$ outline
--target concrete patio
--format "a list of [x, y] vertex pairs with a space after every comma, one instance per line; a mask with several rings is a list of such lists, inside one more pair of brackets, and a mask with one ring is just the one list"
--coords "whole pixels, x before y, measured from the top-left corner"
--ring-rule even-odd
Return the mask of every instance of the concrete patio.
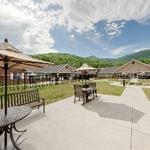
[[[66, 99], [46, 106], [46, 114], [42, 114], [42, 111], [34, 110], [33, 109], [32, 114], [22, 121], [17, 124], [18, 128], [21, 129], [27, 128], [27, 132], [20, 138], [19, 142], [26, 138], [21, 144], [20, 147], [24, 150], [90, 150], [149, 150], [150, 144], [150, 103], [142, 93], [143, 92], [140, 87], [127, 87], [121, 97], [105, 95], [100, 95], [93, 101], [86, 104], [82, 107], [82, 102], [73, 103], [73, 96]], [[1, 147], [3, 144], [3, 137], [0, 137], [0, 141]], [[8, 149], [12, 149], [10, 145]]]

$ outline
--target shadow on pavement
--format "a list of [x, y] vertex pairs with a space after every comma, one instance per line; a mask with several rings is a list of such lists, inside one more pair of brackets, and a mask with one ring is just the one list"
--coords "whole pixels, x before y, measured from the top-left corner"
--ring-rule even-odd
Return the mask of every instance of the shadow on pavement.
[[19, 122], [19, 126], [26, 126], [30, 124], [34, 123], [45, 118], [46, 116], [46, 114], [41, 113], [43, 112], [37, 111], [33, 113], [32, 111], [31, 113], [28, 117], [23, 120]]
[[85, 104], [83, 107], [88, 110], [95, 112], [101, 117], [115, 119], [131, 122], [132, 120], [132, 111], [133, 113], [133, 122], [136, 123], [143, 117], [145, 113], [144, 113], [125, 104], [116, 103], [100, 101], [100, 100], [99, 96], [98, 98], [94, 100], [89, 103]]

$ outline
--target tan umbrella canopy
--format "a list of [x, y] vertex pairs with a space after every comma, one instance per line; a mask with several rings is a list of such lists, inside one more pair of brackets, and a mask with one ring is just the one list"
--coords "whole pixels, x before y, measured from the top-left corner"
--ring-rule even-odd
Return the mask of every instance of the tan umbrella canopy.
[[5, 38], [5, 42], [1, 43], [0, 46], [0, 68], [3, 68], [4, 66], [4, 61], [8, 62], [8, 67], [9, 71], [11, 69], [22, 69], [39, 67], [43, 67], [47, 64], [53, 64], [48, 62], [47, 62], [31, 58], [31, 57], [24, 54], [18, 50], [10, 44], [8, 43], [6, 39]]
[[[10, 44], [9, 44], [7, 39], [6, 38], [4, 42], [0, 44], [0, 68], [4, 70], [5, 80], [5, 100], [4, 105], [5, 105], [4, 109], [5, 111], [5, 115], [7, 115], [7, 72], [12, 69], [25, 69], [35, 67], [41, 67], [41, 68], [50, 63], [46, 62], [40, 60], [34, 59], [24, 54], [18, 50]], [[5, 131], [5, 135], [4, 148], [7, 149], [7, 128]]]
[[[4, 42], [0, 44], [0, 68], [4, 70], [5, 74], [5, 85], [6, 83], [5, 88], [5, 94], [6, 100], [7, 98], [7, 72], [13, 69], [25, 69], [29, 68], [30, 69], [34, 67], [35, 69], [35, 67], [39, 67], [43, 68], [46, 65], [53, 64], [51, 63], [35, 59], [29, 56], [24, 54], [17, 49], [13, 46], [10, 44], [9, 44], [7, 39], [6, 38]], [[7, 115], [7, 105], [5, 107], [6, 113]], [[7, 103], [7, 100], [6, 101], [5, 99], [6, 103]]]
[[81, 66], [81, 67], [76, 70], [78, 71], [89, 70], [93, 70], [96, 69], [90, 66], [85, 63]]

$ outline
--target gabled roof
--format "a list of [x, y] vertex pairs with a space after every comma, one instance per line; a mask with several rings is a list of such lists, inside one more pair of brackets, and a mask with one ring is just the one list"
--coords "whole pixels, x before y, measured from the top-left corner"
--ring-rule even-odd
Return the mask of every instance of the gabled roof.
[[97, 69], [93, 69], [95, 70], [88, 70], [88, 74], [91, 75], [95, 75], [97, 73]]
[[[62, 64], [58, 65], [54, 65], [39, 69], [32, 71], [35, 73], [71, 73], [71, 70], [73, 70], [71, 66], [68, 64]], [[68, 68], [70, 68], [70, 70], [63, 70], [67, 67]]]
[[122, 66], [117, 70], [116, 69], [116, 73], [122, 73], [122, 72], [126, 73], [130, 73], [143, 72], [150, 72], [150, 65], [144, 63], [134, 59], [131, 60], [127, 63]]
[[98, 72], [96, 73], [101, 74], [112, 74], [119, 68], [117, 67], [102, 67], [104, 68], [99, 68]]
[[85, 63], [84, 63], [81, 67], [77, 69], [77, 71], [86, 70], [91, 70], [96, 69], [90, 66]]

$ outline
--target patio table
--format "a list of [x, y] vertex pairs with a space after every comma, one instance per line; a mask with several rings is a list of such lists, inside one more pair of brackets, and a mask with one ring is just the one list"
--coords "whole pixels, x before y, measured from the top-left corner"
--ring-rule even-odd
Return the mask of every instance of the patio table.
[[14, 147], [18, 150], [20, 150], [20, 148], [18, 146], [16, 141], [20, 138], [18, 138], [15, 142], [13, 135], [13, 129], [18, 132], [23, 132], [23, 133], [27, 130], [23, 130], [21, 131], [17, 130], [15, 124], [26, 117], [27, 116], [31, 113], [31, 108], [28, 106], [16, 106], [12, 107], [8, 107], [8, 111], [6, 116], [5, 113], [4, 109], [1, 109], [0, 112], [0, 135], [2, 135], [5, 130], [6, 133], [4, 134], [8, 134], [10, 135], [10, 139]]
[[85, 101], [83, 101], [83, 104], [85, 104], [85, 103], [90, 101], [89, 96], [93, 93], [95, 89], [91, 87], [87, 88], [82, 88], [82, 91], [85, 95]]

